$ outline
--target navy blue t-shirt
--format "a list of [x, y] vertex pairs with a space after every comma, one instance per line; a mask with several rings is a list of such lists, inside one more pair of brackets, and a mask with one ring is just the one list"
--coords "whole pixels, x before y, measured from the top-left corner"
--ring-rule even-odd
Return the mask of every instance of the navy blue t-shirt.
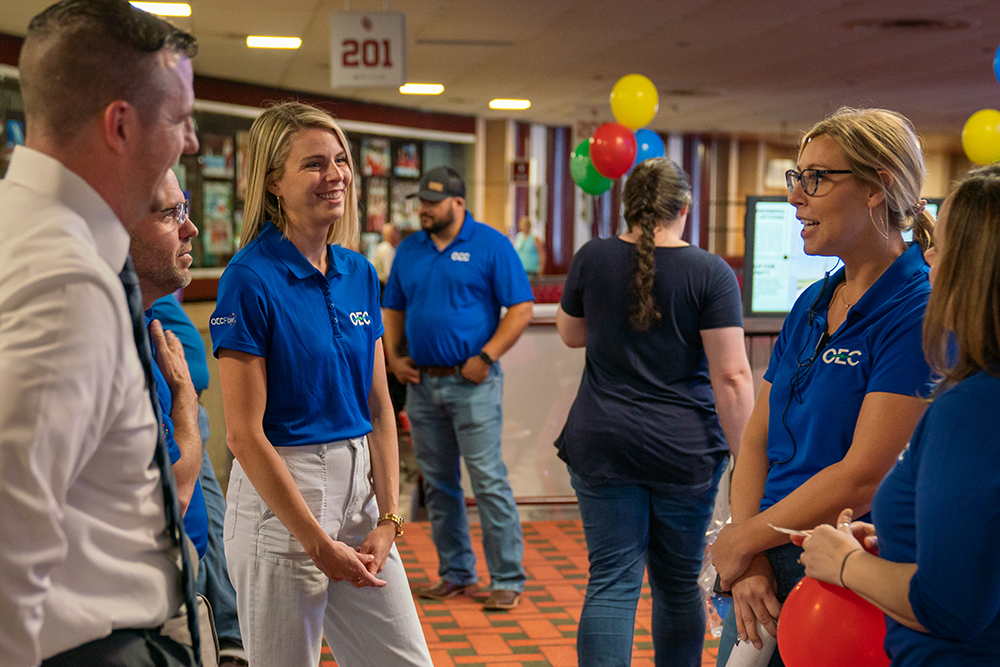
[[634, 331], [627, 317], [632, 298], [629, 286], [635, 259], [635, 245], [616, 238], [591, 240], [578, 251], [570, 267], [560, 306], [569, 316], [586, 318], [586, 365], [578, 394], [556, 444], [560, 456], [587, 484], [653, 482], [693, 485], [709, 482], [728, 449], [718, 418], [700, 331], [709, 329], [743, 326], [739, 287], [733, 271], [721, 258], [695, 247], [656, 248], [653, 294], [664, 320], [644, 332]]
[[328, 246], [328, 273], [323, 276], [273, 224], [268, 223], [263, 232], [232, 259], [219, 282], [217, 305], [209, 324], [215, 356], [224, 348], [266, 358], [267, 397], [262, 429], [273, 446], [294, 446], [325, 443], [365, 435], [372, 431], [368, 401], [372, 380], [375, 347], [383, 332], [379, 299], [379, 284], [374, 267], [360, 254], [334, 245]]
[[1000, 501], [1000, 424], [994, 416], [1000, 402], [1000, 379], [982, 372], [959, 383], [933, 402], [918, 425], [912, 439], [878, 489], [872, 509], [881, 557], [894, 562], [917, 563], [918, 570], [910, 582], [909, 600], [916, 618], [930, 633], [915, 632], [887, 617], [886, 649], [892, 658], [894, 667], [926, 665], [964, 666], [1000, 664]]
[[455, 366], [478, 354], [484, 345], [494, 334], [499, 323], [501, 306], [508, 307], [524, 302], [533, 301], [534, 297], [522, 264], [509, 240], [490, 226], [477, 222], [466, 212], [462, 227], [457, 237], [443, 250], [439, 250], [428, 234], [423, 231], [412, 234], [399, 245], [383, 297], [385, 308], [406, 312], [406, 334], [410, 356], [419, 366]]
[[851, 446], [862, 403], [869, 392], [882, 392], [916, 397], [930, 394], [930, 371], [922, 352], [922, 321], [930, 291], [927, 265], [917, 244], [907, 248], [852, 307], [845, 321], [822, 349], [817, 349], [826, 326], [826, 317], [833, 292], [846, 275], [843, 268], [831, 276], [824, 291], [824, 280], [812, 284], [796, 301], [776, 341], [764, 379], [770, 383], [767, 451], [770, 464], [760, 511], [773, 506], [821, 470], [842, 460]]

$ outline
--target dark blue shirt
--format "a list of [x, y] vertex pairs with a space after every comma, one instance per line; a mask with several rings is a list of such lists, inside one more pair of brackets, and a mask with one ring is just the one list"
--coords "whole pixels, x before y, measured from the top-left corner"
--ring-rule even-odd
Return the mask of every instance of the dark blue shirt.
[[208, 387], [210, 375], [208, 366], [205, 346], [200, 333], [194, 325], [175, 296], [171, 294], [156, 300], [148, 312], [151, 318], [160, 321], [164, 329], [172, 331], [182, 343], [192, 382], [196, 390], [199, 394]]
[[494, 333], [499, 323], [501, 306], [507, 307], [534, 299], [525, 271], [509, 239], [487, 225], [476, 222], [467, 211], [462, 227], [457, 237], [443, 250], [439, 250], [428, 234], [423, 231], [412, 234], [399, 245], [383, 298], [385, 308], [406, 312], [406, 336], [411, 357], [419, 366], [455, 366], [478, 354]]
[[[197, 549], [199, 558], [203, 558], [206, 552], [208, 539], [207, 510], [199, 478], [195, 483], [193, 494], [183, 518], [185, 531]], [[171, 463], [176, 463], [182, 456], [174, 435], [174, 425], [170, 415], [172, 404], [172, 395], [163, 375], [156, 363], [152, 367], [157, 387], [157, 394], [160, 405], [166, 442]], [[146, 311], [146, 322], [149, 326], [151, 309]]]
[[817, 348], [826, 328], [826, 317], [834, 289], [844, 280], [844, 268], [831, 276], [824, 291], [824, 280], [809, 286], [796, 301], [779, 334], [764, 380], [771, 382], [767, 448], [770, 465], [760, 511], [774, 505], [821, 470], [842, 460], [850, 447], [863, 400], [871, 391], [924, 397], [930, 392], [930, 370], [922, 354], [922, 320], [929, 294], [928, 267], [916, 243], [903, 252], [851, 309], [846, 320], [822, 348]]
[[267, 396], [262, 428], [274, 446], [292, 446], [324, 443], [365, 435], [372, 430], [368, 401], [372, 381], [375, 347], [383, 332], [379, 302], [379, 285], [375, 269], [361, 254], [336, 246], [328, 246], [328, 274], [322, 275], [276, 227], [268, 223], [262, 233], [233, 257], [219, 282], [217, 305], [209, 324], [215, 356], [224, 348], [266, 358]]
[[560, 306], [567, 315], [586, 318], [586, 364], [581, 384], [564, 429], [556, 442], [560, 457], [588, 484], [672, 483], [693, 486], [713, 481], [715, 471], [728, 449], [718, 418], [700, 331], [742, 325], [740, 291], [733, 270], [719, 257], [692, 246], [655, 249], [654, 299], [664, 319], [644, 333], [631, 328], [627, 311], [633, 301], [629, 286], [635, 259], [635, 245], [616, 238], [591, 240], [575, 254], [566, 282]]
[[1000, 664], [1000, 489], [1000, 424], [994, 415], [1000, 402], [1000, 379], [981, 372], [956, 385], [933, 402], [918, 425], [912, 439], [876, 492], [872, 513], [877, 532], [880, 556], [890, 561], [918, 564], [918, 570], [910, 582], [909, 600], [916, 618], [930, 633], [917, 632], [887, 618], [886, 648], [896, 666]]

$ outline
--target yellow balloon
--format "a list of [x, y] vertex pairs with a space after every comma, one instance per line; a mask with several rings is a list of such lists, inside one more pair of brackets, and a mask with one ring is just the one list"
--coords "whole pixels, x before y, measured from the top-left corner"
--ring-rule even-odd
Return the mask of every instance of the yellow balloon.
[[992, 109], [984, 109], [974, 113], [965, 123], [962, 133], [962, 143], [965, 154], [972, 162], [982, 165], [989, 164], [1000, 160], [1000, 111]]
[[629, 74], [618, 80], [612, 90], [610, 97], [611, 109], [616, 120], [630, 130], [634, 131], [648, 124], [656, 115], [658, 108], [658, 94], [655, 86], [649, 78], [639, 74]]

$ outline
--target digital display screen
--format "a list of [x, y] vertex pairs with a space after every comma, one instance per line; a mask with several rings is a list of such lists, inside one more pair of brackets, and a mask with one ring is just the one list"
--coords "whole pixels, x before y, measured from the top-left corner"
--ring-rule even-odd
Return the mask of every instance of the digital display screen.
[[[745, 315], [784, 316], [791, 308], [797, 298], [809, 285], [823, 278], [825, 273], [837, 267], [840, 262], [837, 257], [811, 256], [804, 254], [801, 234], [802, 224], [796, 217], [796, 209], [783, 197], [764, 197], [752, 196], [747, 198], [743, 296]], [[935, 217], [941, 200], [927, 203], [927, 210]], [[913, 233], [906, 232], [903, 239], [910, 241]]]

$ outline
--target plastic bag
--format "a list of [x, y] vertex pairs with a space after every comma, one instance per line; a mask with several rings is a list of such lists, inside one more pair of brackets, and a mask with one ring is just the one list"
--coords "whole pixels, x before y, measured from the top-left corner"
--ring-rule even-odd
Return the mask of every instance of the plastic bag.
[[720, 481], [713, 514], [706, 532], [706, 549], [704, 553], [702, 567], [698, 581], [703, 593], [703, 601], [711, 635], [716, 638], [721, 635], [722, 627], [732, 600], [714, 594], [714, 585], [717, 573], [712, 563], [709, 549], [723, 528], [731, 520], [730, 497], [730, 482], [735, 461], [731, 455], [727, 467]]

